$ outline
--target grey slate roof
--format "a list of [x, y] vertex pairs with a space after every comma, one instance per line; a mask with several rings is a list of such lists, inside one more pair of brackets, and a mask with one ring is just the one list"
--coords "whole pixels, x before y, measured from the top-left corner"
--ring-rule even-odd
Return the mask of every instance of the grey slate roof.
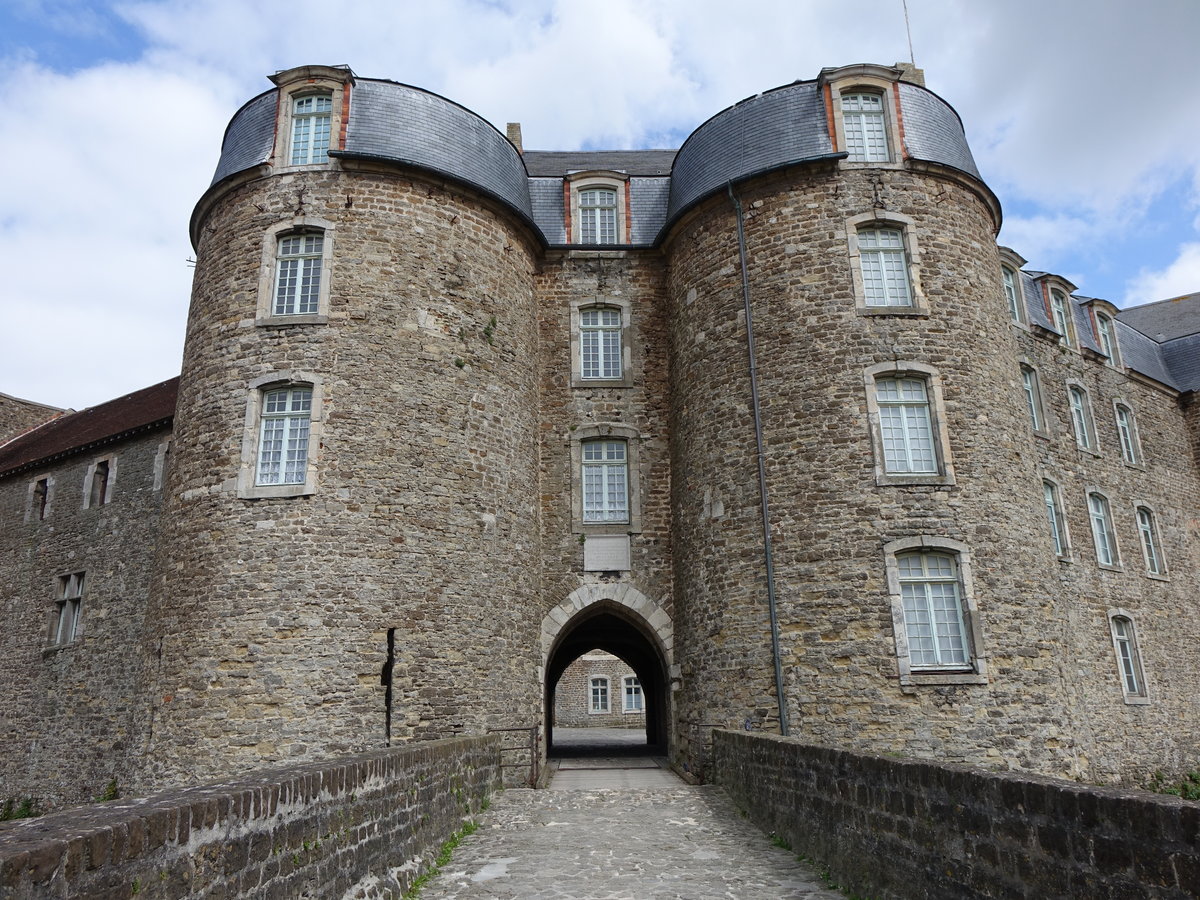
[[1148, 336], [1160, 341], [1169, 340], [1200, 331], [1200, 291], [1170, 299], [1132, 307], [1121, 311], [1119, 315], [1120, 319]]
[[1163, 361], [1175, 380], [1175, 386], [1182, 390], [1200, 390], [1200, 333], [1194, 333], [1167, 341], [1160, 345], [1160, 349]]
[[[816, 81], [797, 82], [756, 95], [714, 115], [694, 131], [679, 150], [529, 151], [522, 157], [504, 135], [475, 113], [437, 94], [392, 81], [360, 78], [353, 83], [345, 148], [334, 155], [380, 159], [419, 167], [473, 186], [497, 198], [534, 225], [547, 245], [566, 245], [561, 180], [571, 172], [601, 170], [621, 171], [630, 177], [631, 246], [650, 246], [661, 240], [670, 222], [694, 203], [726, 184], [768, 170], [832, 155], [824, 100]], [[916, 85], [900, 83], [901, 109], [910, 156], [941, 163], [979, 176], [956, 113], [941, 98]], [[271, 159], [278, 91], [271, 90], [251, 100], [235, 114], [227, 130], [213, 184]]]
[[1129, 308], [1117, 312], [1118, 331], [1124, 362], [1129, 366], [1181, 390], [1200, 390], [1200, 292]]
[[1128, 367], [1172, 387], [1182, 390], [1186, 389], [1179, 382], [1174, 372], [1165, 359], [1161, 347], [1157, 342], [1118, 320], [1117, 325], [1117, 337], [1122, 362]]

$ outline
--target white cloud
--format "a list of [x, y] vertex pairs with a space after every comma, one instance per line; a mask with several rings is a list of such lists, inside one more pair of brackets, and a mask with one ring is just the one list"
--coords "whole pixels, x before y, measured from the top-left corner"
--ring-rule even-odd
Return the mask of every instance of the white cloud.
[[1175, 297], [1200, 290], [1200, 242], [1183, 244], [1175, 260], [1165, 268], [1157, 271], [1142, 270], [1129, 283], [1122, 306], [1131, 306]]

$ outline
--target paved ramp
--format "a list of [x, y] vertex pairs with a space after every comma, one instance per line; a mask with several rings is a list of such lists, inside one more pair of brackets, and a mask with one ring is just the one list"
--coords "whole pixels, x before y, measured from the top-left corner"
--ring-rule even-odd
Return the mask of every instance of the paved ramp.
[[518, 900], [710, 900], [790, 900], [795, 897], [845, 900], [844, 895], [825, 888], [818, 877], [741, 816], [719, 787], [688, 785], [654, 759], [580, 758], [559, 761], [548, 790], [510, 789], [494, 796], [491, 808], [479, 818], [479, 830], [460, 844], [447, 867], [420, 892], [421, 900], [496, 898]]

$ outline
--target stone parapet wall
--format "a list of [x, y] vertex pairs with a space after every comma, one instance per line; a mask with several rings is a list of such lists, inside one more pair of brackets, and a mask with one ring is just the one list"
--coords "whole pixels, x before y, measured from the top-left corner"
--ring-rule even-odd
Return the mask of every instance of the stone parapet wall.
[[714, 734], [712, 775], [754, 822], [804, 856], [829, 869], [832, 878], [853, 894], [876, 898], [1073, 897], [1195, 897], [1200, 878], [1200, 804], [1138, 791], [1088, 787], [1041, 777], [990, 773], [957, 765], [884, 758], [810, 746], [775, 736], [719, 731]]
[[499, 740], [489, 735], [428, 742], [256, 774], [230, 782], [170, 791], [148, 798], [73, 809], [0, 828], [0, 896], [13, 899], [89, 897], [188, 898], [211, 897], [400, 897], [430, 864], [442, 842], [476, 812], [499, 783]]

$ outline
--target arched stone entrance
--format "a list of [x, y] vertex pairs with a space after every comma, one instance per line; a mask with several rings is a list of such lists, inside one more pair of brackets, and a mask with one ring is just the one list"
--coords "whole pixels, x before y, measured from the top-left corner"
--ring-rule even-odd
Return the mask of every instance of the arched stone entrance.
[[544, 618], [542, 626], [543, 684], [547, 747], [553, 746], [553, 716], [556, 685], [561, 675], [573, 661], [589, 650], [599, 649], [622, 658], [636, 674], [641, 684], [645, 703], [647, 745], [658, 753], [667, 754], [670, 713], [670, 675], [673, 662], [673, 629], [671, 619], [660, 606], [628, 584], [615, 585], [586, 585], [578, 589]]

